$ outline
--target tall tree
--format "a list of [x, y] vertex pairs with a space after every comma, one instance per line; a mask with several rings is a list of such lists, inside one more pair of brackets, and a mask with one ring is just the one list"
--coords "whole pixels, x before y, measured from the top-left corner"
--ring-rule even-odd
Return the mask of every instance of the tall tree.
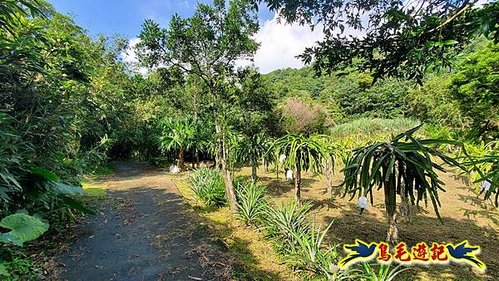
[[140, 61], [150, 67], [166, 66], [179, 70], [184, 74], [194, 75], [203, 81], [209, 93], [212, 112], [214, 119], [218, 148], [216, 152], [216, 162], [220, 164], [226, 187], [231, 209], [237, 209], [235, 195], [231, 175], [227, 167], [228, 148], [225, 135], [226, 115], [229, 105], [226, 98], [229, 93], [236, 60], [252, 57], [259, 46], [251, 37], [258, 31], [258, 23], [256, 15], [243, 0], [230, 0], [226, 8], [226, 1], [216, 0], [213, 5], [199, 4], [192, 18], [183, 19], [176, 15], [171, 19], [168, 29], [162, 28], [156, 23], [150, 20], [145, 21], [140, 37], [141, 42], [138, 46]]
[[452, 76], [452, 94], [465, 116], [467, 116], [472, 120], [472, 124], [477, 136], [487, 141], [493, 140], [499, 138], [499, 44], [495, 44], [491, 42], [487, 42], [484, 46], [477, 51], [465, 57], [461, 63], [457, 66], [458, 71]]
[[259, 161], [265, 154], [268, 149], [268, 143], [269, 135], [275, 134], [277, 121], [274, 110], [274, 95], [272, 95], [268, 87], [256, 69], [250, 68], [238, 69], [238, 81], [235, 93], [234, 102], [230, 114], [231, 118], [230, 123], [242, 133], [243, 137], [238, 145], [236, 155], [238, 162], [251, 165], [253, 182], [257, 181], [257, 170]]

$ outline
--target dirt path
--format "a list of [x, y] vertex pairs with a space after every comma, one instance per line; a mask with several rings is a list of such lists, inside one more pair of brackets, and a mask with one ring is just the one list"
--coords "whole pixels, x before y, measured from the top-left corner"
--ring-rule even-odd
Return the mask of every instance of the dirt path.
[[64, 265], [65, 271], [61, 273], [61, 278], [71, 281], [82, 280], [89, 281], [110, 280], [222, 280], [230, 278], [230, 258], [222, 252], [222, 248], [216, 245], [216, 239], [210, 235], [209, 229], [183, 201], [174, 184], [166, 179], [163, 172], [144, 166], [119, 163], [116, 167], [116, 173], [95, 183], [95, 185], [106, 189], [109, 198], [98, 203], [96, 207], [97, 215], [88, 217], [76, 229], [78, 237], [68, 252], [61, 255], [58, 261]]

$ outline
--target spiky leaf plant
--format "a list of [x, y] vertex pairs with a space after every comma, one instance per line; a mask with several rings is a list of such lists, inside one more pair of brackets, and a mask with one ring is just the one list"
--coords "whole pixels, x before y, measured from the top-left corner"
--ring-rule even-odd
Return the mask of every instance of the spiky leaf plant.
[[288, 263], [299, 272], [303, 272], [307, 275], [311, 275], [320, 280], [351, 280], [354, 278], [355, 270], [340, 270], [337, 265], [339, 261], [339, 256], [336, 245], [325, 246], [324, 238], [334, 222], [332, 222], [324, 229], [322, 229], [313, 225], [305, 231], [293, 232], [293, 237], [296, 242], [296, 246], [293, 250], [288, 259]]
[[190, 177], [189, 182], [190, 187], [193, 191], [198, 200], [202, 201], [206, 206], [213, 207], [221, 207], [227, 204], [227, 199], [224, 182], [219, 170], [215, 169], [205, 168], [200, 168], [193, 172]]
[[421, 125], [396, 136], [389, 142], [378, 142], [368, 146], [356, 149], [346, 161], [346, 166], [343, 170], [344, 180], [340, 185], [344, 190], [344, 197], [348, 194], [353, 198], [357, 196], [369, 196], [372, 204], [373, 200], [373, 188], [383, 189], [384, 193], [386, 211], [389, 222], [387, 241], [394, 244], [398, 239], [398, 233], [396, 221], [397, 194], [400, 198], [401, 210], [407, 211], [410, 203], [418, 206], [422, 200], [426, 205], [429, 198], [432, 203], [433, 207], [439, 219], [441, 219], [438, 209], [441, 205], [438, 194], [439, 191], [445, 191], [443, 187], [444, 183], [439, 179], [437, 171], [446, 172], [442, 165], [435, 160], [440, 159], [444, 163], [454, 166], [461, 166], [456, 160], [441, 153], [433, 147], [442, 144], [459, 144], [453, 141], [441, 140], [419, 140], [412, 136], [421, 126]]
[[265, 211], [264, 221], [263, 219], [264, 226], [267, 236], [275, 240], [277, 250], [281, 253], [290, 253], [296, 246], [296, 244], [293, 233], [303, 233], [308, 231], [309, 226], [306, 220], [306, 216], [312, 210], [312, 202], [306, 201], [301, 204], [298, 201], [294, 200], [286, 203], [281, 203], [274, 206], [268, 206]]
[[410, 268], [401, 268], [401, 264], [394, 267], [390, 264], [376, 264], [376, 265], [369, 263], [362, 263], [361, 275], [357, 278], [360, 280], [373, 281], [391, 281], [396, 280], [395, 277], [404, 271], [408, 270]]
[[252, 183], [239, 183], [240, 186], [236, 187], [237, 193], [238, 203], [237, 201], [238, 208], [238, 212], [237, 216], [242, 220], [248, 225], [254, 225], [259, 222], [262, 218], [265, 212], [266, 203], [264, 199], [265, 191], [265, 187]]
[[[328, 137], [324, 135], [311, 135], [311, 136], [291, 134], [287, 134], [286, 136], [282, 137], [275, 141], [271, 149], [278, 158], [281, 155], [285, 155], [284, 166], [288, 168], [294, 169], [294, 176], [295, 196], [298, 201], [301, 199], [301, 171], [311, 171], [317, 173], [322, 173], [324, 160], [329, 159], [329, 161], [334, 161], [332, 155], [330, 152], [330, 146], [327, 141]], [[278, 162], [279, 158], [274, 160]]]

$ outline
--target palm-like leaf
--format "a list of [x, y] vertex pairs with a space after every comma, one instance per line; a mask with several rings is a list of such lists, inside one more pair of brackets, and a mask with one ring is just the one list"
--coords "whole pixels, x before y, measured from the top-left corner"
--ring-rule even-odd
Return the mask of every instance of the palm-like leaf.
[[479, 175], [475, 182], [479, 183], [480, 182], [487, 181], [490, 183], [490, 187], [488, 190], [482, 189], [479, 194], [483, 193], [486, 200], [491, 198], [495, 193], [494, 199], [495, 205], [498, 206], [499, 200], [499, 155], [488, 155], [477, 158], [479, 159], [473, 159], [469, 162], [465, 163], [467, 166], [471, 166], [473, 171], [474, 171]]
[[193, 145], [196, 135], [196, 126], [194, 120], [187, 118], [166, 118], [162, 120], [160, 125], [163, 131], [163, 135], [159, 137], [160, 147], [164, 150], [168, 150], [166, 151], [177, 149], [190, 149]]
[[[303, 171], [311, 171], [317, 173], [321, 173], [323, 170], [322, 160], [326, 158], [330, 155], [328, 152], [328, 146], [325, 140], [328, 137], [324, 135], [313, 135], [308, 137], [304, 135], [289, 134], [275, 141], [272, 147], [273, 150], [276, 151], [275, 155], [286, 155], [286, 158], [283, 164], [293, 168], [296, 164]], [[274, 160], [278, 162], [278, 159]]]
[[437, 171], [445, 171], [442, 165], [434, 161], [433, 157], [437, 157], [446, 164], [462, 167], [456, 160], [437, 151], [434, 147], [443, 144], [449, 144], [460, 145], [456, 142], [444, 140], [418, 140], [412, 135], [422, 126], [418, 126], [395, 137], [389, 142], [374, 144], [354, 150], [353, 154], [346, 160], [346, 166], [343, 170], [345, 177], [340, 186], [344, 188], [344, 196], [350, 193], [351, 199], [357, 196], [369, 196], [373, 203], [372, 187], [383, 188], [385, 193], [386, 210], [390, 220], [394, 217], [397, 202], [396, 195], [400, 195], [401, 199], [409, 198], [412, 205], [419, 205], [420, 201], [427, 203], [429, 197], [439, 220], [441, 218], [438, 210], [441, 204], [438, 195], [438, 191], [445, 191], [443, 187], [444, 183], [439, 179]]
[[283, 155], [287, 156], [283, 163], [286, 167], [295, 169], [295, 187], [297, 200], [300, 200], [301, 176], [301, 171], [311, 171], [315, 173], [322, 173], [324, 169], [324, 160], [327, 160], [333, 163], [334, 159], [332, 152], [332, 147], [326, 135], [314, 135], [310, 136], [289, 134], [275, 141], [269, 152], [276, 156], [275, 163], [279, 162], [278, 156]]

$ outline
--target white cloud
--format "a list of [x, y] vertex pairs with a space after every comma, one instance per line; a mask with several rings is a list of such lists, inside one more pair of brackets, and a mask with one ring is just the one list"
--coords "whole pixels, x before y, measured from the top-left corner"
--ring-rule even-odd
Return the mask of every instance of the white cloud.
[[[293, 68], [300, 68], [304, 65], [296, 56], [302, 53], [306, 47], [311, 47], [318, 41], [324, 38], [321, 27], [317, 27], [313, 32], [308, 26], [301, 26], [297, 24], [287, 24], [278, 21], [277, 14], [273, 19], [265, 21], [258, 33], [253, 37], [257, 42], [262, 43], [254, 58], [254, 65], [260, 69], [261, 73], [267, 73], [277, 69], [290, 67]], [[252, 63], [245, 61], [239, 61], [237, 65], [244, 66]]]
[[140, 38], [133, 38], [129, 40], [128, 44], [128, 48], [121, 54], [124, 62], [128, 64], [132, 70], [133, 70], [145, 76], [148, 72], [147, 68], [141, 67], [138, 66], [138, 59], [135, 50], [136, 45], [140, 42]]
[[[288, 67], [293, 68], [300, 68], [305, 65], [296, 56], [302, 53], [306, 47], [311, 47], [318, 41], [322, 40], [324, 36], [321, 27], [317, 27], [313, 32], [308, 26], [301, 26], [297, 24], [287, 24], [283, 22], [278, 22], [277, 14], [273, 19], [265, 21], [258, 32], [253, 38], [261, 44], [259, 49], [255, 55], [253, 64], [260, 69], [260, 73], [268, 73], [274, 70]], [[124, 61], [131, 65], [137, 71], [143, 74], [147, 74], [147, 69], [135, 67], [138, 61], [134, 48], [140, 41], [140, 38], [133, 38], [129, 40], [129, 47], [122, 55]], [[250, 61], [238, 61], [237, 66], [244, 66], [252, 64]]]
[[134, 49], [136, 45], [140, 42], [140, 39], [138, 38], [133, 38], [128, 41], [128, 48], [122, 53], [123, 59], [125, 62], [132, 63], [137, 63], [138, 61], [137, 56]]

